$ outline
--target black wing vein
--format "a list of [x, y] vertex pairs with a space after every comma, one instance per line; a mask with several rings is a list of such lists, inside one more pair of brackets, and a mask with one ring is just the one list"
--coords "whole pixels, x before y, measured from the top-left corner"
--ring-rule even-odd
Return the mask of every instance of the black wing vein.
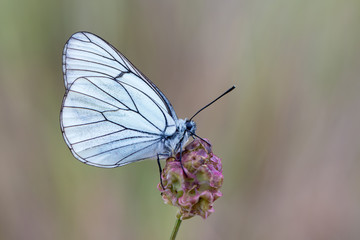
[[[104, 151], [98, 153], [84, 158], [85, 159], [91, 158], [97, 156], [101, 155], [105, 153], [113, 151], [119, 149], [126, 147], [131, 146], [138, 144], [139, 143], [132, 143], [118, 147], [114, 148]], [[155, 141], [160, 141], [157, 139], [153, 139], [155, 140], [143, 141], [142, 143], [152, 142]], [[144, 148], [139, 149], [141, 150]], [[126, 157], [128, 157], [127, 155]]]
[[[116, 164], [118, 164], [127, 158], [135, 154], [148, 148], [153, 145], [158, 143], [159, 140], [157, 140], [157, 141], [151, 144], [149, 144], [149, 145], [129, 154], [117, 162]], [[150, 142], [152, 141], [147, 141]], [[137, 159], [140, 160], [142, 159]]]

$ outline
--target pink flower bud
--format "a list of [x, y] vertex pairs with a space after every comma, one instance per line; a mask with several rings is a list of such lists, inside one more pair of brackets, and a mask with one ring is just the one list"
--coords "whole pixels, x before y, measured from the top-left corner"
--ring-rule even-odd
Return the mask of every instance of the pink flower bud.
[[161, 176], [164, 187], [164, 190], [159, 182], [158, 187], [165, 203], [181, 208], [177, 217], [181, 217], [181, 219], [187, 219], [192, 217], [195, 215], [199, 215], [205, 219], [213, 212], [213, 204], [215, 200], [222, 196], [222, 194], [219, 190], [223, 183], [222, 166], [221, 159], [214, 155], [209, 144], [197, 138], [194, 141], [187, 145], [182, 153], [182, 163], [185, 171], [181, 168], [180, 161], [180, 156], [179, 152], [175, 157], [169, 157], [167, 160]]

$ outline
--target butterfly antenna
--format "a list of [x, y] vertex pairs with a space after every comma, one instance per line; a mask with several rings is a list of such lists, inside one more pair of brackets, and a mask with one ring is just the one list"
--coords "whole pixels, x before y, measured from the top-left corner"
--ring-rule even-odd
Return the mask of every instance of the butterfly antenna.
[[232, 91], [234, 88], [235, 90], [235, 86], [233, 86], [230, 88], [225, 92], [218, 97], [214, 100], [202, 108], [193, 115], [190, 119], [190, 121], [198, 114], [203, 110], [205, 109], [221, 98], [225, 95]]

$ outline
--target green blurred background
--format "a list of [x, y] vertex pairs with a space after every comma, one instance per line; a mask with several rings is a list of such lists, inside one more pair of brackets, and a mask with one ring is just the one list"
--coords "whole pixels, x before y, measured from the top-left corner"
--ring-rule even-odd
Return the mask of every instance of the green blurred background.
[[215, 212], [206, 220], [197, 217], [183, 222], [177, 239], [265, 239], [269, 240], [338, 239], [360, 239], [360, 158], [360, 93], [360, 0], [310, 0], [171, 1], [69, 0], [0, 0], [0, 13], [0, 239], [168, 239], [175, 220], [176, 208], [164, 205], [156, 186], [158, 182], [158, 169], [155, 161], [144, 161], [114, 169], [103, 169], [85, 165], [73, 158], [62, 138], [59, 122], [59, 115], [64, 89], [62, 74], [62, 48], [72, 33], [82, 30], [93, 32], [110, 42], [126, 56], [167, 95], [181, 118], [188, 117], [235, 83], [236, 90], [196, 117], [199, 135], [210, 139], [214, 146], [214, 152], [223, 159], [224, 176], [223, 195], [215, 204]]

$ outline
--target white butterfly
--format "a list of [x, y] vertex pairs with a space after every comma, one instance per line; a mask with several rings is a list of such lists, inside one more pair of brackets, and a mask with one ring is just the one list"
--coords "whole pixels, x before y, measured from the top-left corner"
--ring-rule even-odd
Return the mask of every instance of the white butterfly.
[[84, 32], [78, 32], [71, 36], [64, 48], [63, 57], [63, 69], [66, 91], [63, 101], [60, 117], [61, 129], [65, 140], [73, 155], [79, 160], [90, 165], [107, 168], [117, 167], [143, 159], [159, 157], [163, 158], [172, 154], [179, 152], [188, 140], [189, 136], [194, 135], [196, 128], [195, 122], [185, 119], [178, 119], [172, 105], [162, 92], [147, 78], [138, 70], [123, 55], [107, 42], [92, 33]]
[[159, 158], [163, 158], [180, 152], [190, 136], [195, 136], [196, 124], [191, 119], [204, 109], [235, 88], [234, 86], [200, 110], [190, 119], [178, 119], [172, 105], [162, 92], [155, 85], [130, 63], [123, 55], [107, 42], [94, 34], [86, 32], [78, 32], [71, 36], [64, 48], [63, 55], [63, 69], [66, 92], [63, 101], [60, 117], [61, 130], [64, 138], [73, 155], [79, 160], [90, 165], [107, 168], [122, 166], [140, 160], [157, 157], [160, 171]]

